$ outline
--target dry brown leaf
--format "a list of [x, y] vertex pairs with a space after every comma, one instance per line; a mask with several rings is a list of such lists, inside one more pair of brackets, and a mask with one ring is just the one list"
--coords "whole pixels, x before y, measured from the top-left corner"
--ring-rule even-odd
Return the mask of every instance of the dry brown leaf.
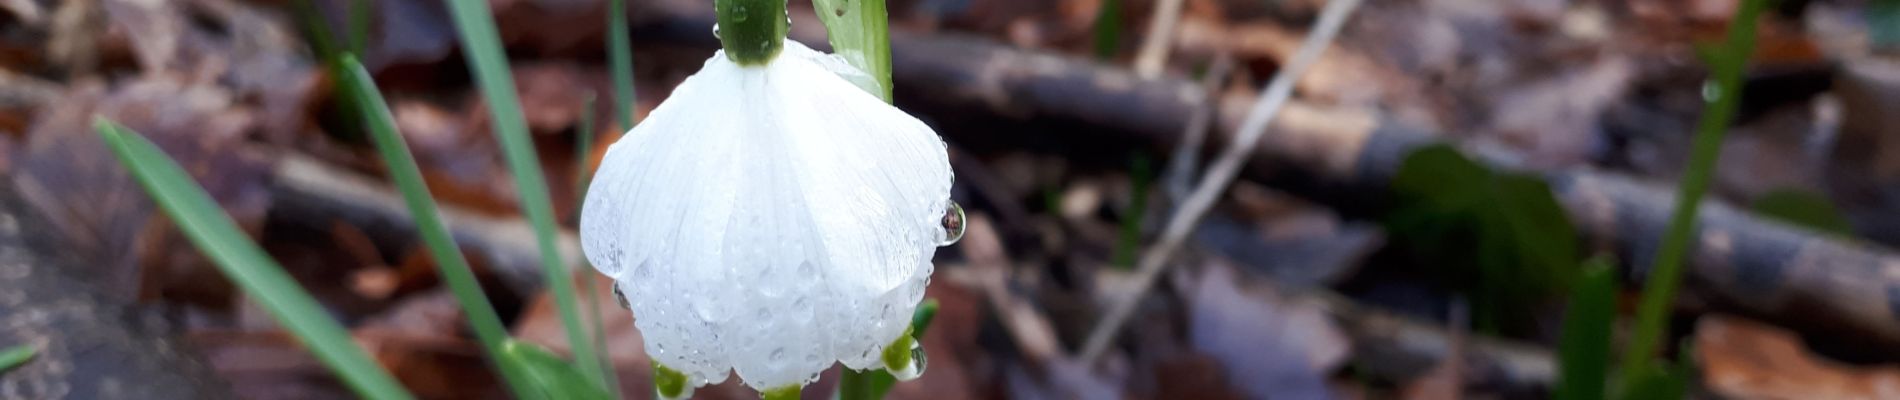
[[116, 120], [154, 142], [198, 181], [242, 227], [256, 233], [270, 200], [267, 182], [269, 159], [244, 146], [243, 135], [253, 126], [249, 111], [234, 103], [230, 93], [215, 87], [197, 85], [166, 76], [156, 76], [127, 83], [109, 92], [95, 84], [83, 84], [52, 104], [34, 125], [17, 162], [18, 172], [13, 178], [17, 190], [43, 215], [47, 215], [59, 231], [49, 233], [81, 255], [94, 258], [100, 284], [111, 293], [139, 293], [139, 275], [134, 264], [162, 269], [144, 272], [151, 278], [155, 295], [181, 289], [214, 302], [228, 297], [228, 287], [206, 283], [223, 281], [175, 229], [161, 218], [142, 189], [93, 132], [91, 118], [95, 114]]
[[1329, 394], [1328, 382], [1324, 378], [1344, 361], [1350, 350], [1350, 341], [1318, 304], [1290, 299], [1263, 285], [1247, 285], [1231, 266], [1220, 263], [1210, 263], [1195, 280], [1188, 299], [1190, 343], [1195, 350], [1211, 355], [1224, 367], [1229, 381], [1251, 397], [1323, 398]]
[[1900, 399], [1900, 366], [1856, 367], [1821, 358], [1808, 352], [1796, 335], [1779, 328], [1738, 318], [1713, 315], [1701, 318], [1697, 324], [1695, 340], [1696, 356], [1703, 370], [1704, 383], [1714, 392], [1727, 398], [1743, 400]]

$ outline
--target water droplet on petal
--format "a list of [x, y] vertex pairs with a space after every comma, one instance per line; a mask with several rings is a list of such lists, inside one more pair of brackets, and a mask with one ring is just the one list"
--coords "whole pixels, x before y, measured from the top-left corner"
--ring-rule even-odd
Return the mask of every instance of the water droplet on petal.
[[719, 24], [715, 23], [712, 28], [712, 33], [715, 39], [722, 39]]
[[938, 246], [948, 246], [956, 243], [962, 238], [965, 232], [965, 224], [966, 216], [962, 207], [954, 201], [951, 201], [944, 214], [941, 219], [941, 223], [944, 233]]
[[921, 376], [927, 367], [927, 358], [923, 349], [918, 341], [911, 341], [911, 363], [904, 368], [893, 370], [887, 369], [892, 376], [901, 381], [907, 381], [915, 379]]

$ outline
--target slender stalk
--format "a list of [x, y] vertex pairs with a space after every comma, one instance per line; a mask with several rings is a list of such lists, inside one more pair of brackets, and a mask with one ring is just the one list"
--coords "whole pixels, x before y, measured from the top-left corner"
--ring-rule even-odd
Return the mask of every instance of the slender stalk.
[[487, 101], [494, 129], [515, 180], [523, 212], [534, 228], [546, 284], [557, 306], [573, 356], [578, 367], [586, 377], [604, 386], [606, 382], [597, 354], [582, 325], [570, 273], [571, 269], [564, 261], [553, 239], [556, 227], [544, 177], [541, 173], [540, 164], [529, 137], [512, 77], [491, 12], [485, 1], [446, 0], [452, 12], [468, 62]]
[[[405, 204], [414, 220], [419, 234], [436, 262], [438, 272], [460, 305], [475, 336], [491, 359], [500, 360], [501, 346], [508, 337], [506, 329], [439, 214], [437, 204], [429, 192], [413, 155], [399, 134], [386, 102], [374, 85], [372, 77], [353, 55], [343, 55], [338, 63], [342, 86], [365, 119], [365, 125], [388, 170], [391, 180], [401, 191]], [[517, 397], [525, 398], [531, 393], [521, 372], [496, 362], [500, 375]]]
[[348, 49], [351, 54], [361, 55], [366, 54], [367, 42], [373, 19], [371, 2], [367, 0], [351, 0], [347, 23], [349, 28]]
[[633, 75], [633, 62], [630, 41], [630, 29], [624, 0], [609, 0], [609, 27], [608, 50], [610, 58], [610, 65], [614, 88], [614, 104], [619, 124], [617, 128], [622, 131], [630, 129], [639, 119], [635, 105], [637, 97]]
[[[576, 211], [583, 207], [592, 172], [590, 160], [593, 147], [595, 126], [597, 118], [595, 114], [596, 96], [591, 91], [586, 94], [577, 132], [577, 144], [576, 187]], [[597, 288], [590, 281], [582, 287], [587, 304], [592, 339], [599, 352], [608, 356], [600, 357], [608, 391], [618, 399], [621, 395], [616, 372], [605, 335]]]
[[1648, 276], [1639, 308], [1637, 330], [1622, 360], [1625, 387], [1629, 387], [1651, 367], [1662, 338], [1681, 279], [1683, 259], [1696, 228], [1697, 209], [1708, 188], [1724, 135], [1738, 106], [1741, 93], [1741, 77], [1745, 63], [1754, 47], [1757, 21], [1766, 4], [1766, 0], [1743, 0], [1731, 22], [1725, 42], [1718, 48], [1712, 65], [1713, 79], [1706, 84], [1707, 106], [1698, 122], [1693, 149], [1686, 174], [1680, 183], [1674, 213]]

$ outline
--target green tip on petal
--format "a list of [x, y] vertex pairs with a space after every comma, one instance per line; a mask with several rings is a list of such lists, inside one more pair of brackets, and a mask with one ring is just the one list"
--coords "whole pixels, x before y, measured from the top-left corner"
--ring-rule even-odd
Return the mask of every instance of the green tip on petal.
[[884, 348], [882, 356], [886, 369], [897, 370], [909, 367], [912, 360], [910, 348], [914, 345], [915, 341], [912, 335], [912, 330], [907, 328], [898, 338]]
[[772, 389], [766, 390], [761, 393], [764, 400], [799, 400], [801, 395], [802, 386], [794, 384]]
[[683, 399], [690, 396], [692, 388], [688, 385], [686, 376], [682, 373], [657, 362], [653, 362], [653, 384], [658, 397], [664, 399]]

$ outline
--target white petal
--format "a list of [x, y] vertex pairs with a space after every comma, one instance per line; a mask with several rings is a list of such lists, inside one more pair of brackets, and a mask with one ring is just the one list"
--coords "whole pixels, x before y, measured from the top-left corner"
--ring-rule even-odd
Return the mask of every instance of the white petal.
[[635, 128], [610, 148], [587, 197], [581, 225], [584, 249], [596, 268], [620, 281], [653, 358], [703, 383], [723, 381], [730, 367], [756, 389], [806, 383], [835, 361], [857, 368], [876, 366], [881, 348], [902, 333], [931, 273], [930, 259], [943, 235], [939, 221], [947, 204], [952, 177], [942, 140], [923, 123], [856, 87], [804, 53], [817, 54], [789, 40], [787, 54], [762, 67], [740, 67], [718, 53]]

